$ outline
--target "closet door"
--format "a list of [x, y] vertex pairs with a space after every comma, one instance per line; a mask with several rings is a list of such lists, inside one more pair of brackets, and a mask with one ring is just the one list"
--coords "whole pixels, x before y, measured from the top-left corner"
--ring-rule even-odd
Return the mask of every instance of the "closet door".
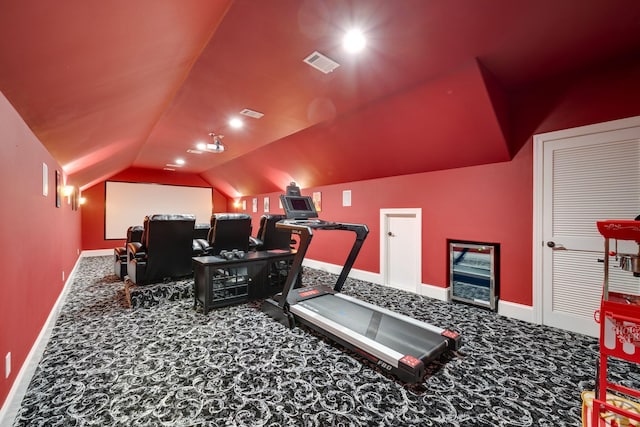
[[[596, 221], [608, 219], [634, 219], [640, 212], [640, 124], [631, 127], [592, 133], [581, 133], [543, 140], [542, 205], [542, 324], [595, 336], [599, 336], [598, 325], [594, 319], [594, 311], [599, 309], [602, 290], [603, 268], [604, 246], [604, 240], [597, 230]], [[618, 268], [611, 268], [611, 290], [640, 292], [640, 279]], [[618, 252], [638, 253], [638, 245], [633, 242], [619, 242]], [[612, 256], [612, 265], [618, 264]]]

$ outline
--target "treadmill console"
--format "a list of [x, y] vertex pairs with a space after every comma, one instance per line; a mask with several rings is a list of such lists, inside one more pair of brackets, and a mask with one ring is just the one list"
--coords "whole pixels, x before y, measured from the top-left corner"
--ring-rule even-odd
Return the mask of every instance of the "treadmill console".
[[306, 219], [318, 218], [318, 214], [312, 199], [308, 196], [294, 195], [286, 194], [288, 195], [281, 195], [280, 197], [287, 219], [305, 220]]

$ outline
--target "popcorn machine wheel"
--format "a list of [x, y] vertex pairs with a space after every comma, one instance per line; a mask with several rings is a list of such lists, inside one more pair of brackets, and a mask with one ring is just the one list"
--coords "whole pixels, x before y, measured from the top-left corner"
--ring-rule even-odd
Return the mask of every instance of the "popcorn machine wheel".
[[[610, 267], [610, 258], [614, 256], [619, 262], [619, 268], [640, 278], [640, 249], [635, 253], [617, 253], [618, 240], [635, 241], [640, 246], [640, 220], [616, 220], [598, 221], [597, 226], [600, 233], [604, 238], [605, 245], [603, 293], [599, 312], [600, 334], [600, 359], [598, 367], [598, 376], [591, 420], [591, 426], [610, 425], [622, 425], [615, 419], [625, 419], [631, 421], [631, 425], [640, 425], [640, 413], [611, 403], [607, 401], [607, 392], [611, 391], [636, 400], [640, 399], [640, 391], [626, 386], [608, 381], [607, 371], [608, 367], [608, 358], [612, 357], [633, 363], [640, 363], [640, 291], [636, 294], [609, 291]], [[610, 243], [613, 239], [615, 250], [612, 250]], [[610, 419], [605, 423], [605, 418]]]

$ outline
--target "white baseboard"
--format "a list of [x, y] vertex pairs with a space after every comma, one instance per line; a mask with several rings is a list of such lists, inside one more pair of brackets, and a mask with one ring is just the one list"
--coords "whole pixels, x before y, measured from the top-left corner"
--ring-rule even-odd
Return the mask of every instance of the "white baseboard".
[[[303, 266], [304, 266], [331, 273], [339, 275], [343, 267], [341, 266], [324, 262], [304, 258], [303, 262]], [[350, 272], [349, 277], [356, 279], [378, 284], [383, 284], [380, 275], [381, 274], [369, 272], [364, 270], [352, 269]]]
[[71, 272], [68, 276], [62, 290], [50, 312], [38, 336], [32, 346], [16, 377], [4, 403], [0, 409], [0, 426], [8, 426], [12, 425], [19, 410], [21, 403], [44, 352], [51, 335], [51, 333], [70, 288], [71, 283], [73, 283], [79, 263], [80, 258], [78, 258]]
[[498, 314], [507, 317], [528, 322], [531, 323], [535, 323], [534, 318], [534, 311], [532, 306], [528, 306], [503, 300], [499, 300], [498, 305]]
[[[498, 314], [507, 317], [532, 323], [534, 323], [534, 316], [533, 307], [511, 302], [500, 300], [498, 304]], [[450, 288], [445, 288], [433, 285], [422, 283], [418, 293], [423, 296], [443, 301], [450, 301]], [[304, 259], [303, 265], [308, 267], [335, 274], [339, 274], [343, 267], [341, 266], [311, 259]], [[380, 273], [374, 273], [362, 270], [352, 269], [348, 277], [362, 280], [373, 283], [384, 285]]]
[[81, 254], [81, 257], [89, 257], [102, 256], [106, 256], [113, 255], [114, 253], [114, 249], [112, 248], [113, 249], [109, 249], [87, 250], [83, 250]]
[[450, 302], [449, 293], [449, 287], [445, 288], [427, 284], [422, 283], [419, 289], [419, 294], [424, 296], [443, 301]]

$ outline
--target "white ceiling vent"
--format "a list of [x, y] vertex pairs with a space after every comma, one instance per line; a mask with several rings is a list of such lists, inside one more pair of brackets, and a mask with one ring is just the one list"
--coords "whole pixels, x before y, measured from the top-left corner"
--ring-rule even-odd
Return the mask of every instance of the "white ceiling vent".
[[308, 64], [322, 72], [326, 74], [331, 72], [341, 65], [326, 56], [322, 54], [317, 51], [315, 51], [303, 60], [303, 61]]
[[240, 110], [240, 114], [257, 119], [263, 118], [264, 114], [250, 109], [248, 109], [246, 108], [241, 111]]

